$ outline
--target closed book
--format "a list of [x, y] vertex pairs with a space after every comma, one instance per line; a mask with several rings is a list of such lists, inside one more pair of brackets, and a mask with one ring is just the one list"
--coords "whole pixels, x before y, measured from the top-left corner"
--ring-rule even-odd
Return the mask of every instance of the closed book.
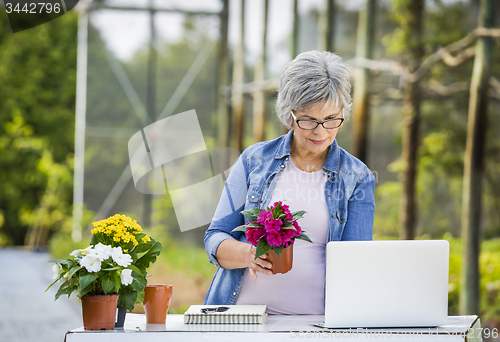
[[187, 324], [263, 324], [267, 316], [266, 309], [266, 305], [192, 305], [184, 314], [184, 323]]

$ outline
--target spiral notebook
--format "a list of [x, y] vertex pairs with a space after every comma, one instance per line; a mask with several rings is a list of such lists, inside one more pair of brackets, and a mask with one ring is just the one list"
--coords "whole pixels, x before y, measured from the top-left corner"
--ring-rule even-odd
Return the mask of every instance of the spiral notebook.
[[197, 305], [192, 305], [184, 314], [184, 323], [189, 324], [263, 324], [267, 318], [266, 305]]

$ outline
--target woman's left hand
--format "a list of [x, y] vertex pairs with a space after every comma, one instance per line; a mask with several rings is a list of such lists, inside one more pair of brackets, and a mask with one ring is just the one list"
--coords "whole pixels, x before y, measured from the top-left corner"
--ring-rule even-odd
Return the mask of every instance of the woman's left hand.
[[267, 275], [272, 275], [272, 271], [269, 269], [273, 266], [272, 265], [269, 261], [265, 260], [267, 258], [267, 254], [264, 254], [257, 258], [255, 258], [256, 248], [254, 245], [250, 244], [250, 251], [249, 270], [250, 274], [253, 279], [257, 279], [257, 272], [259, 272], [263, 273]]

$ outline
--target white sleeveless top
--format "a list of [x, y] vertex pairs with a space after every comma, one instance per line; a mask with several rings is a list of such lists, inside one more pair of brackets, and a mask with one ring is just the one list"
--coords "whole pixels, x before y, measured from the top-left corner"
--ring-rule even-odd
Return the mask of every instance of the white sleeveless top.
[[272, 194], [269, 206], [280, 200], [287, 205], [292, 212], [303, 210], [307, 212], [298, 222], [301, 227], [314, 243], [296, 239], [293, 249], [293, 268], [285, 274], [266, 275], [262, 273], [257, 273], [258, 280], [253, 279], [247, 269], [245, 273], [241, 289], [235, 304], [267, 304], [267, 314], [307, 314], [324, 315], [324, 309], [325, 255], [328, 229], [329, 225], [328, 210], [324, 194], [327, 177], [321, 170], [310, 173], [298, 169], [291, 160], [284, 170], [278, 174], [275, 187]]

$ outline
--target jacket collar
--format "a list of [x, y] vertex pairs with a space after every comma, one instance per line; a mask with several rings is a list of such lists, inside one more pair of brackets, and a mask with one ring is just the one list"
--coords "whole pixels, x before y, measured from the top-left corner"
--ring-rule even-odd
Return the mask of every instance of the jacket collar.
[[[332, 144], [331, 144], [328, 152], [327, 157], [322, 169], [328, 171], [337, 173], [339, 169], [340, 165], [340, 149], [338, 146], [336, 138]], [[275, 155], [275, 159], [282, 159], [285, 157], [290, 155], [291, 143], [293, 134], [293, 130], [290, 130], [283, 138], [277, 151]]]

